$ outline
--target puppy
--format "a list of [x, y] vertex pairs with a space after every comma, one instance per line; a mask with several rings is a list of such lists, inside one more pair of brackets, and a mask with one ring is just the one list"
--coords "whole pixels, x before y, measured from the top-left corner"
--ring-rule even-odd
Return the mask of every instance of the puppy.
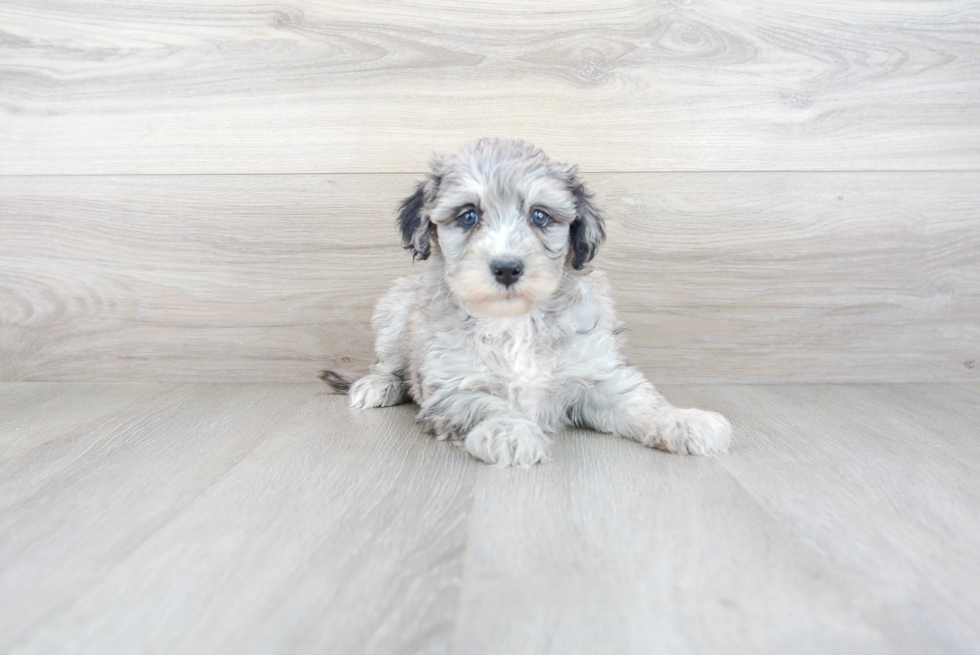
[[390, 406], [413, 400], [420, 406], [418, 421], [439, 439], [459, 441], [474, 458], [496, 465], [530, 465], [547, 459], [551, 442], [546, 433], [577, 425], [619, 435], [665, 451], [701, 455], [726, 451], [731, 438], [731, 424], [719, 413], [672, 407], [622, 355], [624, 327], [615, 314], [608, 284], [600, 273], [588, 266], [605, 238], [603, 223], [574, 167], [558, 164], [528, 142], [484, 138], [432, 163], [432, 172], [402, 204], [398, 221], [403, 247], [425, 263], [419, 276], [399, 280], [378, 304], [373, 317], [377, 359], [369, 375], [356, 380], [328, 370], [320, 375], [335, 391], [348, 393], [351, 406], [358, 408]]

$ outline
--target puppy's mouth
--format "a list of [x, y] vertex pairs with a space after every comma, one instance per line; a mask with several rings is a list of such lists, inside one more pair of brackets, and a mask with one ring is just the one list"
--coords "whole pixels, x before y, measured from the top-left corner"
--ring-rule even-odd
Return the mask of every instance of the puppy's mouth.
[[468, 310], [475, 314], [492, 317], [514, 317], [526, 314], [537, 305], [530, 299], [513, 291], [508, 291], [505, 295], [478, 300], [471, 299], [466, 304]]
[[488, 293], [475, 297], [471, 296], [465, 300], [468, 309], [473, 312], [484, 316], [503, 317], [514, 317], [526, 314], [531, 311], [547, 298], [554, 290], [539, 282], [532, 275], [509, 285], [502, 284], [495, 281], [489, 285]]

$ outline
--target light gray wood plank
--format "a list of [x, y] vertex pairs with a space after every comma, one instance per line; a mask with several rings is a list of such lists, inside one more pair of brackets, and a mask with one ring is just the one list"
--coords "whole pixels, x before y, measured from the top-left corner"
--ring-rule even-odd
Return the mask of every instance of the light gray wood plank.
[[752, 5], [710, 0], [696, 3], [588, 2], [403, 3], [296, 0], [286, 5], [258, 5], [240, 0], [111, 4], [16, 0], [0, 6], [3, 35], [0, 96], [0, 173], [210, 173], [407, 172], [423, 170], [431, 149], [446, 151], [484, 134], [523, 137], [592, 171], [726, 170], [975, 170], [980, 167], [980, 102], [977, 6], [968, 0], [851, 3], [807, 0]]
[[[71, 441], [80, 435], [106, 429], [111, 421], [121, 415], [145, 409], [147, 403], [173, 395], [176, 384], [141, 384], [135, 386], [129, 383], [108, 384], [102, 383], [22, 383], [10, 385], [4, 384], [0, 391], [0, 398], [5, 400], [15, 396], [19, 402], [0, 405], [0, 440], [4, 446], [0, 450], [0, 490], [9, 482], [19, 484], [8, 477], [12, 473], [6, 460], [14, 460], [32, 449], [52, 445], [58, 441]], [[93, 403], [93, 394], [97, 394], [98, 401]]]
[[974, 652], [980, 627], [975, 618], [980, 604], [980, 567], [977, 563], [979, 488], [975, 473], [978, 460], [976, 405], [938, 409], [924, 392], [938, 396], [961, 387], [749, 386], [691, 387], [670, 385], [662, 389], [674, 403], [722, 410], [734, 419], [736, 435], [732, 453], [713, 460], [679, 458], [649, 451], [630, 443], [588, 433], [562, 435], [554, 464], [526, 472], [488, 472], [479, 479], [457, 640], [461, 652], [503, 653], [648, 652]]
[[[838, 571], [858, 581], [861, 588], [873, 590], [874, 603], [860, 602], [862, 618], [885, 634], [893, 635], [911, 652], [974, 653], [980, 636], [980, 563], [976, 556], [980, 545], [980, 484], [975, 473], [980, 463], [980, 408], [967, 400], [960, 385], [924, 387], [919, 385], [865, 386], [782, 385], [766, 387], [670, 387], [666, 395], [679, 404], [705, 406], [728, 414], [737, 428], [733, 452], [718, 462], [737, 479], [742, 489]], [[955, 398], [953, 405], [944, 406], [937, 397]]]
[[59, 393], [58, 389], [65, 386], [55, 383], [31, 382], [11, 382], [7, 381], [0, 385], [0, 412], [4, 412], [0, 416], [5, 417], [8, 413], [19, 411], [25, 408], [29, 411], [32, 404], [40, 398], [55, 396]]
[[346, 409], [343, 398], [324, 394], [322, 384], [308, 385], [182, 385], [180, 394], [106, 430], [57, 446], [72, 461], [43, 485], [29, 484], [32, 492], [0, 512], [0, 548], [1, 650], [20, 652], [126, 653], [359, 652], [448, 652], [466, 534], [466, 522], [476, 464], [458, 450], [419, 434], [411, 406], [364, 414]]
[[[0, 616], [0, 650], [8, 651], [40, 622], [66, 607], [121, 562], [239, 461], [282, 418], [298, 408], [311, 394], [294, 386], [251, 388], [236, 386], [204, 387], [174, 386], [163, 398], [148, 396], [140, 385], [133, 385], [133, 404], [101, 421], [93, 421], [3, 463], [0, 490], [0, 598], [8, 599]], [[98, 406], [105, 394], [89, 386], [90, 402]]]
[[618, 307], [630, 325], [631, 358], [663, 382], [843, 382], [848, 381], [921, 382], [978, 381], [980, 353], [980, 247], [979, 180], [971, 174], [958, 181], [940, 174], [896, 175], [861, 174], [679, 175], [602, 177], [609, 212], [609, 247], [600, 256], [600, 266], [612, 273]]
[[[374, 357], [368, 323], [372, 306], [393, 280], [414, 270], [393, 228], [395, 206], [411, 189], [416, 176], [346, 175], [338, 176], [211, 176], [9, 177], [0, 188], [0, 378], [32, 380], [134, 379], [139, 380], [310, 381], [323, 366], [362, 372]], [[631, 359], [660, 381], [977, 381], [980, 377], [980, 230], [978, 173], [697, 173], [588, 175], [607, 217], [609, 239], [596, 262], [611, 278], [620, 310], [630, 327]]]
[[903, 652], [902, 645], [865, 623], [860, 614], [869, 594], [809, 549], [787, 526], [769, 516], [716, 460], [674, 457], [610, 436], [576, 431], [557, 440], [554, 462], [530, 471], [482, 471], [471, 518], [473, 526], [457, 635], [457, 653], [566, 653]]
[[[978, 636], [980, 485], [973, 474], [980, 463], [978, 385], [895, 385], [663, 386], [672, 402], [725, 411], [737, 427], [732, 453], [712, 459], [671, 456], [607, 435], [574, 430], [557, 436], [552, 462], [526, 470], [497, 470], [475, 463], [459, 450], [418, 433], [412, 406], [357, 413], [316, 385], [144, 385], [0, 383], [0, 397], [31, 403], [23, 388], [33, 389], [38, 414], [58, 413], [50, 399], [62, 393], [65, 415], [82, 415], [73, 399], [87, 395], [107, 416], [15, 454], [0, 481], [0, 650], [6, 652], [151, 653], [330, 652], [541, 653], [618, 652], [779, 653], [974, 652]], [[21, 416], [20, 425], [44, 434], [58, 420]], [[14, 431], [0, 431], [0, 455]], [[119, 404], [121, 389], [130, 389], [132, 404]]]

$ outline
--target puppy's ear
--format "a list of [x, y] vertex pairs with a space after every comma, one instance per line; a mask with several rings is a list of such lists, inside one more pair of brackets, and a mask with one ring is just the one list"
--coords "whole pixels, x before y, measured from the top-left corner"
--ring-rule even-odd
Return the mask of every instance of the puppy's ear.
[[427, 259], [430, 253], [430, 223], [424, 214], [425, 196], [425, 182], [419, 184], [415, 193], [403, 200], [400, 206], [398, 222], [402, 246], [412, 252], [413, 259], [418, 258], [423, 260]]
[[570, 225], [570, 236], [573, 252], [572, 267], [578, 271], [596, 256], [600, 245], [605, 241], [604, 221], [592, 204], [591, 200], [592, 195], [576, 177], [574, 168], [570, 172], [569, 190], [575, 199], [576, 209], [576, 218]]
[[434, 176], [419, 184], [415, 192], [401, 203], [398, 222], [402, 246], [412, 252], [413, 258], [424, 260], [428, 258], [430, 254], [431, 223], [425, 211], [425, 205], [433, 199], [439, 182], [438, 178]]

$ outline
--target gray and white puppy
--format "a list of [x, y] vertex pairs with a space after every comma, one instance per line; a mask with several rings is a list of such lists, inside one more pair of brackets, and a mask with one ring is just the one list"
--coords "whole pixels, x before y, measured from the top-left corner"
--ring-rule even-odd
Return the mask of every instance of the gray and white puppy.
[[473, 457], [497, 465], [530, 465], [547, 459], [551, 442], [546, 433], [572, 426], [583, 426], [633, 439], [645, 445], [675, 453], [706, 454], [728, 450], [731, 424], [719, 413], [672, 407], [622, 355], [624, 328], [615, 313], [608, 285], [600, 273], [588, 266], [605, 238], [603, 223], [574, 168], [552, 161], [539, 149], [521, 140], [483, 139], [432, 162], [432, 173], [401, 206], [399, 222], [403, 246], [426, 263], [418, 276], [399, 280], [378, 304], [373, 317], [377, 359], [370, 374], [355, 381], [330, 370], [320, 376], [336, 391], [349, 393], [350, 405], [359, 408], [390, 406], [413, 400], [420, 405], [419, 422], [439, 439], [458, 440]]

